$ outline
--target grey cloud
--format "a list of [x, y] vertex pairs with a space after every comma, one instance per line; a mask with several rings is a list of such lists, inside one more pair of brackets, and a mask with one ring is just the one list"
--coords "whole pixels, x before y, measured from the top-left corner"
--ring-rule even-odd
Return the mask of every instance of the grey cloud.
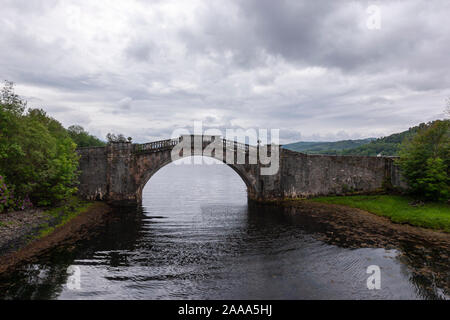
[[[76, 122], [102, 137], [112, 130], [132, 136], [139, 142], [169, 137], [174, 128], [192, 126], [193, 120], [203, 120], [206, 128], [279, 128], [283, 143], [304, 139], [320, 139], [363, 138], [403, 130], [420, 122], [441, 117], [445, 98], [450, 95], [450, 75], [447, 56], [450, 51], [450, 26], [447, 22], [450, 3], [444, 0], [428, 1], [415, 0], [378, 2], [382, 9], [382, 29], [375, 32], [364, 27], [368, 2], [279, 0], [203, 1], [196, 8], [181, 1], [168, 9], [164, 2], [129, 1], [120, 12], [100, 1], [45, 1], [3, 0], [0, 22], [0, 41], [6, 50], [0, 50], [0, 73], [2, 77], [17, 82], [19, 93], [30, 98], [30, 106], [42, 106], [67, 126]], [[82, 8], [83, 18], [80, 30], [72, 30], [65, 24], [68, 5]]]
[[135, 60], [139, 62], [143, 62], [150, 61], [152, 56], [152, 54], [156, 49], [155, 45], [150, 41], [146, 41], [142, 42], [142, 40], [133, 40], [129, 45], [126, 50], [126, 55], [131, 59]]
[[128, 110], [132, 107], [131, 106], [133, 99], [129, 97], [124, 97], [126, 98], [121, 99], [117, 104], [121, 109]]
[[[228, 50], [233, 53], [234, 62], [238, 66], [253, 67], [264, 62], [264, 53], [304, 65], [316, 65], [356, 72], [366, 72], [384, 69], [410, 68], [419, 70], [440, 68], [446, 59], [446, 52], [450, 52], [450, 27], [442, 21], [432, 21], [435, 15], [445, 20], [445, 12], [450, 12], [450, 4], [440, 1], [429, 6], [429, 2], [417, 1], [404, 2], [405, 9], [387, 8], [383, 26], [380, 31], [371, 31], [360, 25], [367, 17], [367, 4], [362, 2], [318, 1], [286, 1], [255, 0], [251, 1], [233, 1], [237, 12], [230, 19], [225, 12], [218, 12], [217, 6], [211, 5], [206, 12], [198, 15], [202, 28], [198, 29], [181, 31], [180, 41], [186, 41], [186, 46], [191, 50], [204, 54], [211, 51], [222, 53]], [[388, 10], [399, 10], [399, 14], [391, 18]], [[394, 6], [398, 1], [380, 3]], [[420, 16], [415, 12], [422, 12]]]
[[19, 13], [24, 13], [32, 15], [39, 15], [45, 12], [55, 6], [60, 0], [48, 0], [44, 1], [38, 0], [2, 0], [2, 8], [9, 8], [18, 12]]

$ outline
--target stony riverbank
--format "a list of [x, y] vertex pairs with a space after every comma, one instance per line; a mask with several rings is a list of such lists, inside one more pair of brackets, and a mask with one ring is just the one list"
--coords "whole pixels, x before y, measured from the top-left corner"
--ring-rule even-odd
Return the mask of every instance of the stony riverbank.
[[285, 208], [283, 212], [293, 220], [304, 225], [308, 230], [308, 225], [313, 226], [312, 232], [316, 238], [330, 244], [351, 248], [378, 248], [395, 249], [399, 251], [403, 260], [411, 267], [414, 277], [421, 278], [425, 282], [429, 279], [435, 279], [434, 283], [424, 284], [431, 287], [436, 285], [445, 290], [445, 295], [450, 297], [450, 234], [405, 224], [393, 223], [390, 219], [373, 214], [366, 211], [341, 205], [318, 203], [305, 200], [278, 201], [271, 204]]
[[36, 209], [18, 212], [5, 213], [0, 215], [0, 273], [10, 270], [19, 264], [31, 261], [35, 257], [48, 251], [59, 245], [80, 239], [93, 227], [101, 224], [104, 218], [112, 209], [104, 203], [96, 202], [89, 202], [71, 201], [62, 207], [49, 210], [44, 210]]
[[49, 222], [51, 216], [45, 213], [45, 211], [41, 209], [30, 209], [30, 210], [10, 212], [0, 214], [0, 256], [4, 256], [6, 254], [16, 250], [24, 245], [31, 240], [31, 237], [36, 236], [41, 228], [40, 226]]

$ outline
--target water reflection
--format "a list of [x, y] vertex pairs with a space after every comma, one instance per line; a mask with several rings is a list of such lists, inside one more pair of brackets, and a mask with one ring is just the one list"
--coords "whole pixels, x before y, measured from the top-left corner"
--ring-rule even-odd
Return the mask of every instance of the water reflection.
[[[145, 191], [144, 206], [136, 210], [119, 210], [112, 214], [102, 227], [92, 231], [91, 238], [56, 249], [40, 258], [32, 265], [26, 265], [7, 277], [0, 278], [0, 298], [9, 299], [269, 299], [441, 299], [446, 294], [434, 279], [438, 272], [448, 273], [448, 264], [442, 260], [442, 252], [436, 252], [436, 256], [426, 257], [411, 243], [400, 244], [397, 248], [364, 248], [352, 239], [325, 237], [336, 230], [311, 216], [295, 214], [292, 209], [247, 205], [245, 185], [231, 169], [224, 166], [167, 166], [153, 177]], [[366, 268], [370, 265], [380, 265], [382, 272], [382, 290], [368, 290]], [[79, 267], [81, 274], [81, 290], [70, 290], [67, 285], [69, 265]], [[417, 266], [429, 265], [430, 274], [416, 273]]]

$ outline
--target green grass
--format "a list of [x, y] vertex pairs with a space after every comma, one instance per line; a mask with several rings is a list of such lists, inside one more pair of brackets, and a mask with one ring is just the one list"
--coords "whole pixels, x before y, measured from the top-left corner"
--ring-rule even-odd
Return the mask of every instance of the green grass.
[[42, 238], [52, 233], [56, 229], [64, 225], [71, 220], [80, 214], [88, 210], [93, 203], [92, 202], [82, 201], [75, 197], [71, 197], [63, 206], [50, 209], [45, 211], [45, 215], [46, 214], [53, 217], [58, 219], [58, 224], [54, 226], [50, 226], [45, 223], [40, 225], [40, 229], [39, 233], [36, 238]]
[[450, 205], [443, 203], [427, 203], [416, 206], [412, 205], [413, 199], [405, 196], [383, 195], [358, 195], [354, 196], [343, 196], [325, 197], [313, 198], [308, 201], [344, 205], [351, 207], [358, 208], [382, 216], [390, 218], [394, 223], [405, 223], [416, 226], [440, 230], [450, 233]]

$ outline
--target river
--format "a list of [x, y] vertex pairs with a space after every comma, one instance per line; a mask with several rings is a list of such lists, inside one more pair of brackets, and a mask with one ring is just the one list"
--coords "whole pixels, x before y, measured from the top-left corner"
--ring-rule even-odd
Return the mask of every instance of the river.
[[[170, 164], [155, 174], [144, 189], [143, 206], [136, 210], [116, 210], [113, 218], [90, 237], [71, 246], [70, 250], [61, 246], [42, 256], [33, 265], [24, 265], [6, 278], [0, 279], [0, 298], [5, 299], [416, 299], [447, 298], [439, 288], [426, 289], [412, 275], [410, 268], [401, 258], [397, 249], [371, 248], [349, 248], [328, 244], [316, 238], [314, 228], [286, 215], [281, 208], [248, 206], [245, 185], [239, 176], [230, 168], [223, 164], [203, 165], [182, 165]], [[366, 272], [369, 266], [378, 266], [380, 270], [380, 289], [368, 289], [367, 280], [372, 274]]]

